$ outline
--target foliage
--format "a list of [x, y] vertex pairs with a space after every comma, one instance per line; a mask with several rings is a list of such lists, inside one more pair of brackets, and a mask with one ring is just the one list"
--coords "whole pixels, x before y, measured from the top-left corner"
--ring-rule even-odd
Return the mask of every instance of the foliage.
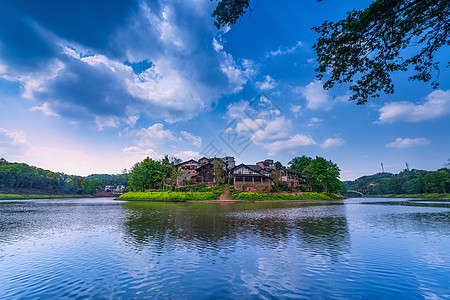
[[204, 184], [206, 183], [201, 183], [199, 184], [193, 185], [189, 185], [178, 187], [177, 186], [176, 191], [181, 192], [185, 192], [189, 191], [196, 192], [205, 192], [222, 191], [223, 186], [219, 185], [209, 188]]
[[398, 195], [403, 194], [412, 195], [432, 193], [445, 193], [450, 191], [450, 169], [444, 168], [436, 171], [412, 170], [404, 170], [398, 174], [384, 173], [378, 173], [370, 176], [366, 176], [359, 178], [354, 181], [348, 181], [344, 183], [348, 189], [356, 190], [361, 189], [366, 189], [368, 195]]
[[273, 180], [276, 188], [279, 188], [281, 183], [282, 183], [281, 176], [282, 178], [281, 170], [279, 169], [275, 169], [270, 172], [270, 176]]
[[225, 177], [226, 173], [224, 169], [224, 165], [219, 159], [215, 158], [214, 160], [213, 158], [213, 167], [216, 180], [217, 183], [219, 184], [223, 184], [225, 181]]
[[148, 157], [142, 161], [137, 163], [131, 168], [130, 177], [129, 183], [133, 190], [139, 190], [143, 191], [146, 189], [154, 188], [157, 183], [161, 182], [163, 177], [162, 172], [162, 168], [161, 163], [152, 159]]
[[[347, 13], [347, 17], [335, 23], [327, 21], [320, 26], [312, 28], [321, 35], [313, 46], [317, 54], [319, 65], [316, 70], [318, 79], [323, 79], [324, 75], [329, 77], [324, 84], [324, 89], [329, 89], [338, 84], [356, 82], [349, 87], [353, 93], [349, 98], [360, 104], [367, 102], [369, 98], [379, 97], [381, 91], [389, 95], [394, 92], [391, 74], [396, 71], [405, 71], [411, 68], [415, 70], [410, 79], [430, 82], [434, 89], [438, 87], [437, 81], [440, 70], [440, 63], [434, 59], [435, 53], [440, 49], [450, 44], [449, 36], [450, 26], [449, 14], [450, 10], [449, 0], [375, 0], [363, 11], [354, 10]], [[212, 15], [215, 19], [214, 26], [219, 27], [232, 25], [250, 9], [249, 0], [221, 0]]]
[[22, 195], [16, 194], [0, 194], [0, 200], [4, 200], [23, 199], [42, 199], [69, 198], [80, 198], [91, 197], [93, 196], [79, 195], [44, 195], [26, 194]]
[[268, 194], [252, 192], [242, 192], [240, 193], [236, 193], [232, 194], [233, 199], [240, 200], [268, 201], [279, 200], [325, 200], [338, 199], [342, 199], [343, 197], [342, 195], [319, 193], [303, 193], [298, 195], [290, 194]]
[[[450, 9], [448, 0], [374, 0], [370, 6], [362, 11], [354, 10], [348, 13], [346, 18], [337, 22], [324, 22], [321, 26], [312, 28], [321, 35], [313, 47], [317, 53], [319, 66], [315, 71], [319, 72], [318, 78], [322, 79], [325, 74], [330, 74], [329, 78], [324, 84], [324, 88], [328, 89], [338, 84], [356, 81], [350, 88], [354, 94], [349, 98], [360, 104], [367, 102], [369, 97], [379, 97], [380, 90], [389, 95], [395, 91], [390, 74], [395, 71], [406, 71], [411, 65], [416, 73], [409, 78], [426, 82], [432, 79], [432, 71], [439, 75], [439, 62], [434, 62], [434, 53], [442, 47], [450, 45], [449, 34], [450, 29], [449, 16]], [[432, 82], [433, 88], [438, 88], [437, 75]], [[419, 48], [418, 52], [411, 51]]]
[[116, 175], [108, 174], [93, 174], [86, 177], [86, 179], [92, 180], [96, 179], [100, 180], [101, 184], [101, 186], [104, 186], [109, 185], [115, 187], [122, 185], [126, 187], [127, 185], [128, 187], [128, 174], [124, 173], [125, 174], [114, 174]]
[[275, 163], [275, 168], [278, 170], [284, 169], [285, 168], [282, 164], [281, 162], [277, 161]]
[[220, 192], [209, 192], [205, 193], [195, 192], [129, 192], [122, 195], [117, 198], [119, 200], [150, 200], [165, 201], [188, 200], [216, 200], [220, 194]]
[[211, 16], [216, 19], [214, 24], [219, 30], [223, 26], [231, 25], [237, 22], [240, 17], [244, 15], [247, 9], [249, 9], [249, 0], [220, 0]]
[[62, 194], [92, 194], [99, 190], [101, 186], [100, 180], [96, 179], [92, 180], [84, 177], [72, 175], [67, 175], [63, 173], [54, 172], [31, 166], [24, 163], [12, 163], [8, 162], [4, 159], [0, 159], [0, 189], [3, 190], [14, 191], [14, 193], [28, 193], [31, 191], [34, 193]]
[[342, 184], [339, 179], [340, 174], [340, 170], [336, 164], [331, 161], [318, 156], [317, 155], [315, 159], [305, 156], [293, 158], [288, 164], [290, 169], [306, 177], [308, 184], [312, 187], [313, 191], [318, 192], [337, 192], [342, 190]]

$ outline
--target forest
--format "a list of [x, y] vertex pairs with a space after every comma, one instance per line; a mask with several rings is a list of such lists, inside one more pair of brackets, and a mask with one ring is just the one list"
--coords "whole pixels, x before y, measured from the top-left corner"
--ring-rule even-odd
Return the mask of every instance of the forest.
[[367, 190], [367, 195], [398, 195], [405, 194], [412, 195], [437, 193], [444, 194], [450, 192], [450, 168], [442, 168], [435, 171], [415, 170], [417, 169], [408, 170], [406, 169], [398, 174], [387, 173], [383, 172], [368, 176], [364, 176], [352, 181], [345, 181], [344, 184], [347, 190]]
[[54, 172], [22, 163], [15, 163], [9, 162], [0, 157], [0, 193], [14, 193], [59, 194], [63, 195], [70, 194], [76, 194], [91, 195], [98, 191], [106, 184], [113, 185], [122, 184], [126, 183], [125, 175], [91, 175], [87, 177], [66, 174], [58, 172]]

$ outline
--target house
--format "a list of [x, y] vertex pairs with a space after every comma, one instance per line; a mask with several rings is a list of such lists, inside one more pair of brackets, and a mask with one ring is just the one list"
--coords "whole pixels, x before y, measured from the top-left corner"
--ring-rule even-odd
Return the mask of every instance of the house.
[[269, 159], [264, 160], [266, 161], [257, 162], [256, 164], [260, 166], [262, 168], [268, 170], [268, 171], [273, 170], [276, 168], [274, 163], [273, 160]]
[[[195, 168], [196, 175], [192, 176], [193, 181], [197, 183], [198, 184], [203, 183], [211, 185], [216, 185], [217, 183], [216, 173], [214, 169], [214, 159], [212, 159], [206, 164], [202, 165], [196, 169]], [[223, 174], [225, 180], [227, 177], [228, 169], [222, 159], [217, 159], [217, 160], [222, 166]]]
[[180, 169], [181, 173], [176, 179], [176, 185], [179, 186], [183, 186], [185, 182], [190, 180], [193, 176], [197, 175], [197, 173], [196, 169], [201, 166], [201, 164], [195, 160], [191, 159], [191, 160], [178, 164], [177, 167]]
[[247, 190], [264, 192], [270, 191], [271, 187], [274, 183], [272, 179], [268, 176], [262, 175], [259, 171], [263, 170], [260, 165], [250, 165], [240, 164], [232, 169], [231, 172], [233, 176], [233, 183], [236, 190]]

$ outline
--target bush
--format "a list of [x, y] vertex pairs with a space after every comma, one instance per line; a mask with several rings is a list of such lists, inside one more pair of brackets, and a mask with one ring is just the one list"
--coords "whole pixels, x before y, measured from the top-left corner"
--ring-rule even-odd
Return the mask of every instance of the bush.
[[161, 201], [182, 200], [216, 200], [220, 196], [220, 192], [215, 192], [213, 193], [209, 192], [205, 193], [193, 192], [129, 192], [122, 195], [117, 198], [119, 200], [157, 200]]

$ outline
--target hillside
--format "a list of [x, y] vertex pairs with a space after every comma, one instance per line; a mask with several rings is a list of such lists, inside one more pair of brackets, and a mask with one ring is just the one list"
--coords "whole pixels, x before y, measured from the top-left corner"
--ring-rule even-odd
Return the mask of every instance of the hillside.
[[436, 171], [415, 170], [417, 169], [403, 171], [398, 174], [386, 173], [379, 173], [361, 177], [353, 181], [344, 181], [344, 185], [347, 190], [367, 190], [367, 195], [406, 194], [441, 193], [450, 192], [450, 169], [446, 168], [443, 168]]

